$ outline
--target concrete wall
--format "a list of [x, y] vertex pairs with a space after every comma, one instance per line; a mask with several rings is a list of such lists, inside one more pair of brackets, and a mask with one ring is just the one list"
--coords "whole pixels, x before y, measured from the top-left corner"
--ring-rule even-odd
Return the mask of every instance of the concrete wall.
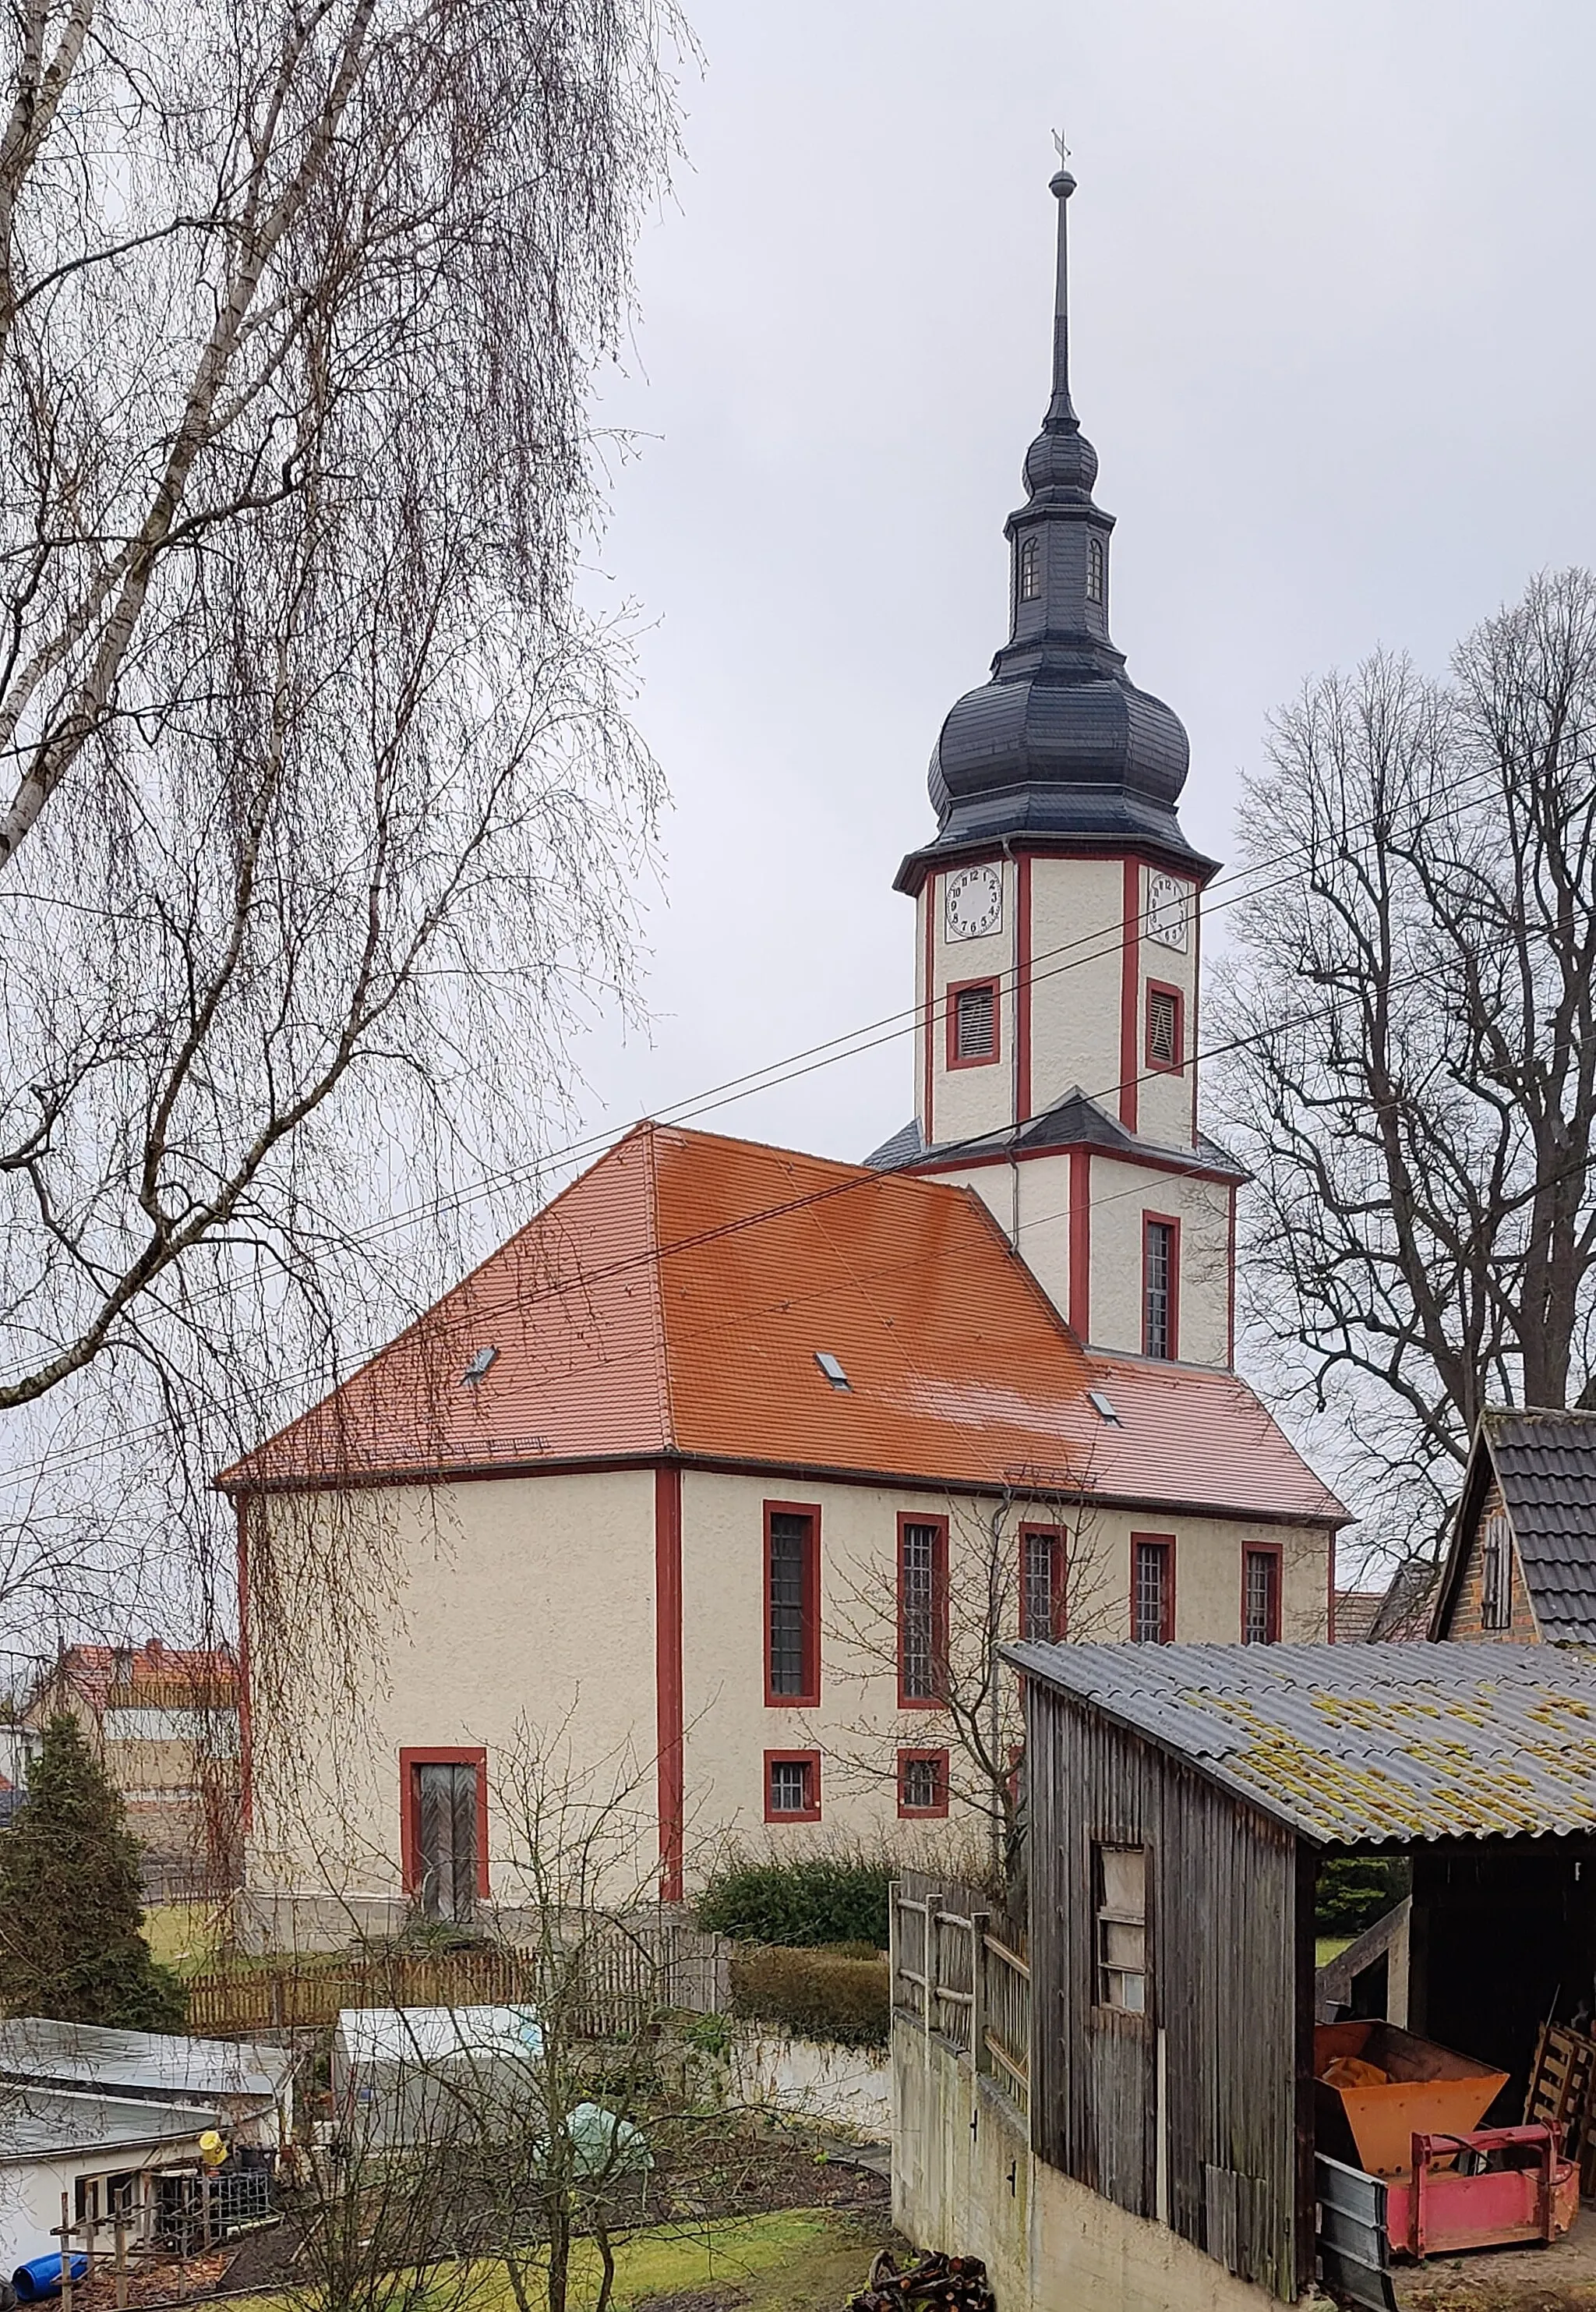
[[1239, 2279], [1162, 2224], [1130, 2215], [1033, 2157], [1025, 2123], [993, 2080], [978, 2077], [946, 2042], [899, 2021], [893, 2027], [894, 2222], [920, 2247], [980, 2255], [987, 2264], [1001, 2312], [1058, 2312], [1064, 2306], [1087, 2312], [1264, 2312], [1276, 2299]]

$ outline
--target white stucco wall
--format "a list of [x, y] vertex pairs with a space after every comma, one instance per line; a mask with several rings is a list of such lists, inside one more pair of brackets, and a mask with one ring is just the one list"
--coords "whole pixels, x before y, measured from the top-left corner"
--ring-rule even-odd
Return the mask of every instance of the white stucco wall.
[[[945, 895], [947, 880], [967, 863], [929, 875], [917, 902], [917, 975], [922, 978], [928, 921], [930, 928], [934, 1002], [930, 1012], [933, 1138], [939, 1143], [1003, 1128], [1013, 1116], [1015, 1047], [1015, 1003], [1013, 980], [1016, 951], [1016, 872], [1013, 861], [998, 861], [1003, 886], [1002, 920], [998, 931], [972, 939], [950, 941], [946, 938]], [[998, 1058], [992, 1064], [948, 1068], [946, 1022], [949, 985], [989, 976], [1000, 978]], [[922, 1108], [924, 1073], [916, 1078], [916, 1109]], [[923, 1072], [923, 1045], [917, 1041], [920, 1064]]]
[[[399, 1595], [370, 1622], [371, 1647], [353, 1695], [329, 1685], [308, 1715], [282, 1717], [263, 1688], [255, 1703], [256, 1797], [246, 1870], [252, 1896], [319, 1897], [318, 1939], [336, 1942], [373, 1922], [362, 1904], [400, 1899], [400, 1750], [480, 1744], [487, 1748], [493, 1900], [513, 1906], [528, 1897], [516, 1862], [514, 1765], [529, 1739], [556, 1746], [593, 1796], [619, 1781], [632, 1845], [615, 1858], [617, 1898], [650, 1886], [657, 1851], [653, 1472], [483, 1480], [449, 1489], [448, 1530], [408, 1488], [385, 1497], [408, 1569]], [[899, 1854], [932, 1858], [972, 1834], [969, 1822], [899, 1818], [894, 1773], [897, 1747], [942, 1747], [949, 1740], [940, 1711], [897, 1707], [894, 1623], [898, 1513], [948, 1519], [955, 1648], [979, 1626], [965, 1599], [981, 1584], [991, 1502], [933, 1488], [911, 1489], [687, 1468], [682, 1475], [683, 1698], [687, 1884], [700, 1882], [727, 1837], [796, 1851], [814, 1843], [889, 1839]], [[1239, 1520], [1103, 1509], [1064, 1520], [1071, 1529], [1070, 1631], [1084, 1639], [1128, 1635], [1132, 1531], [1173, 1535], [1177, 1639], [1240, 1638], [1243, 1551], [1251, 1542], [1283, 1544], [1282, 1636], [1304, 1642], [1326, 1636], [1329, 1553], [1323, 1532]], [[815, 1708], [766, 1703], [764, 1687], [764, 1503], [812, 1503], [822, 1520], [821, 1694]], [[766, 1752], [820, 1750], [822, 1823], [764, 1822]], [[1004, 1544], [1017, 1633], [1018, 1523], [1056, 1511], [1010, 1503]]]
[[1123, 932], [1123, 870], [1120, 861], [1037, 857], [1032, 863], [1032, 1113], [1042, 1114], [1075, 1085], [1118, 1114]]
[[1224, 1184], [1171, 1172], [1158, 1172], [1094, 1154], [1091, 1187], [1091, 1340], [1094, 1344], [1135, 1354], [1143, 1349], [1142, 1295], [1144, 1221], [1149, 1213], [1177, 1219], [1181, 1222], [1178, 1348], [1180, 1362], [1225, 1367], [1229, 1362], [1229, 1191]]

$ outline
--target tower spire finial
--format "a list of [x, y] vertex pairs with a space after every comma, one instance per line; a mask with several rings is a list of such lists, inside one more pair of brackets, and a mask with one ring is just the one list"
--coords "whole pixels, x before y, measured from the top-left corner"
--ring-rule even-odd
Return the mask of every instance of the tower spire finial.
[[1067, 166], [1070, 153], [1059, 132], [1052, 133], [1060, 164], [1049, 185], [1058, 202], [1057, 259], [1051, 396], [1044, 421], [1046, 431], [1077, 430], [1079, 424], [1070, 398], [1068, 377], [1068, 259], [1067, 200], [1076, 188], [1076, 180]]

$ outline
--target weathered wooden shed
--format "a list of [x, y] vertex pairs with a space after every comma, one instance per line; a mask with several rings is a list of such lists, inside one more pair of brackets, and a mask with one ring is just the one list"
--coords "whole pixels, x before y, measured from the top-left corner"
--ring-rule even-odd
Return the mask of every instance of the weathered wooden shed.
[[1031, 2128], [1034, 2156], [1131, 2213], [1163, 2223], [1238, 2275], [1290, 2299], [1315, 2277], [1314, 1890], [1321, 1861], [1332, 1852], [1408, 1852], [1414, 1867], [1407, 1958], [1389, 2019], [1511, 2073], [1493, 2116], [1517, 2120], [1541, 2019], [1570, 2017], [1596, 1996], [1596, 1664], [1536, 1646], [1433, 1644], [1339, 1646], [1019, 1645], [1007, 1651], [1026, 1680], [1030, 1805]]

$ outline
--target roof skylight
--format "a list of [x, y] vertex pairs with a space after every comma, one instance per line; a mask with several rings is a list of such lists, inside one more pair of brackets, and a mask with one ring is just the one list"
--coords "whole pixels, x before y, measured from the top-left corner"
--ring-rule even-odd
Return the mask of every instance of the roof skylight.
[[824, 1375], [833, 1388], [840, 1390], [850, 1391], [851, 1386], [844, 1368], [835, 1355], [828, 1352], [815, 1351], [815, 1361]]
[[461, 1375], [462, 1384], [475, 1384], [485, 1376], [496, 1360], [499, 1353], [497, 1346], [491, 1344], [476, 1350]]
[[1092, 1388], [1086, 1392], [1088, 1399], [1104, 1423], [1115, 1425], [1121, 1425], [1121, 1419], [1111, 1400], [1103, 1391]]

